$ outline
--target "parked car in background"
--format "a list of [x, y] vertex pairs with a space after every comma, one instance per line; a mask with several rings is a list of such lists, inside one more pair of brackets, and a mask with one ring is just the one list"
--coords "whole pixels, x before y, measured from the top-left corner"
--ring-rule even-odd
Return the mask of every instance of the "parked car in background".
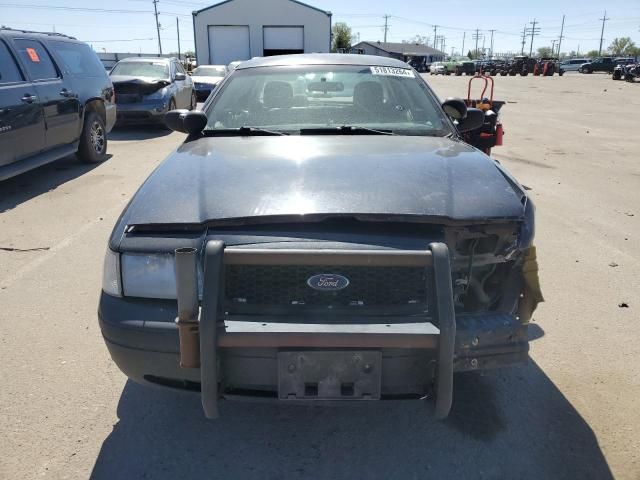
[[153, 123], [164, 125], [164, 116], [166, 112], [178, 108], [194, 109], [197, 103], [196, 94], [191, 77], [187, 74], [182, 65], [176, 58], [154, 58], [134, 57], [121, 60], [114, 66], [110, 73], [116, 95], [117, 111], [117, 125], [136, 123], [148, 124]]
[[475, 73], [475, 67], [473, 61], [466, 57], [452, 57], [442, 63], [444, 67], [445, 73], [447, 75], [454, 73], [457, 75], [461, 75], [462, 73], [466, 73], [471, 74]]
[[192, 79], [194, 83], [194, 87], [196, 92], [196, 96], [199, 101], [204, 100], [208, 97], [211, 92], [217, 85], [227, 74], [227, 67], [224, 65], [201, 65], [194, 69], [191, 74]]
[[559, 66], [559, 70], [563, 75], [565, 71], [566, 72], [575, 71], [580, 71], [581, 67], [585, 64], [590, 62], [590, 60], [585, 58], [580, 59], [570, 59], [561, 61]]
[[434, 62], [430, 65], [429, 70], [430, 74], [433, 75], [442, 74], [446, 74], [446, 70], [443, 62]]
[[595, 72], [603, 72], [612, 73], [618, 61], [623, 59], [612, 57], [598, 57], [589, 62], [585, 63], [580, 66], [580, 72], [585, 74], [589, 74]]
[[93, 164], [107, 159], [107, 134], [115, 124], [116, 114], [113, 87], [108, 75], [94, 51], [86, 44], [66, 35], [0, 28], [0, 181], [74, 153], [82, 161]]

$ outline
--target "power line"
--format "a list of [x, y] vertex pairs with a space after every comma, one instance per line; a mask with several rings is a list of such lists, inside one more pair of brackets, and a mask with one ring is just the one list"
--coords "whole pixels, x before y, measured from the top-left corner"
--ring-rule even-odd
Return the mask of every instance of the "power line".
[[598, 19], [602, 21], [602, 26], [600, 39], [599, 50], [599, 54], [597, 55], [601, 55], [602, 50], [603, 38], [605, 22], [610, 19], [606, 17], [606, 11], [605, 9], [603, 17], [604, 18]]

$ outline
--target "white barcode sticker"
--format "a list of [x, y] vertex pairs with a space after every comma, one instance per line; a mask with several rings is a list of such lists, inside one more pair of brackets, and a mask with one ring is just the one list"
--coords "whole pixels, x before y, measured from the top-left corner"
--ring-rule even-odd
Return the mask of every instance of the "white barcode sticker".
[[392, 76], [410, 78], [414, 78], [413, 70], [409, 69], [393, 67], [377, 66], [371, 66], [370, 68], [372, 75]]

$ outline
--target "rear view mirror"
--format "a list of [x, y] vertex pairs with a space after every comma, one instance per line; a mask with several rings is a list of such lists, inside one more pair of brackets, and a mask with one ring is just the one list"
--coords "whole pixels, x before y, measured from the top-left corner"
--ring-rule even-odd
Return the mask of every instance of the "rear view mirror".
[[186, 75], [185, 74], [180, 72], [176, 72], [175, 75], [174, 80], [177, 81], [182, 81], [186, 79]]
[[312, 82], [307, 85], [308, 92], [320, 92], [324, 93], [333, 92], [340, 92], [344, 91], [344, 84], [341, 82], [337, 82], [322, 81], [318, 82]]
[[448, 97], [442, 104], [442, 108], [446, 114], [450, 117], [455, 120], [461, 121], [466, 117], [467, 113], [467, 107], [465, 103], [462, 99], [458, 98]]
[[474, 130], [479, 128], [483, 126], [485, 115], [482, 110], [475, 108], [468, 108], [466, 112], [466, 116], [463, 120], [458, 120], [458, 131], [462, 133]]
[[178, 131], [183, 133], [192, 134], [200, 133], [207, 126], [208, 119], [205, 113], [201, 111], [191, 111], [184, 109], [180, 109], [167, 112], [164, 119], [165, 123], [170, 130]]

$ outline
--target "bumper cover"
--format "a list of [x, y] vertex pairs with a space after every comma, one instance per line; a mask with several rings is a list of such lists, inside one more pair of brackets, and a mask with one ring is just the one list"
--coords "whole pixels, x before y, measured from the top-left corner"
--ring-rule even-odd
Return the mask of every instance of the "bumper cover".
[[164, 116], [168, 110], [168, 101], [159, 101], [153, 102], [127, 103], [117, 103], [116, 125], [127, 124], [164, 123]]

